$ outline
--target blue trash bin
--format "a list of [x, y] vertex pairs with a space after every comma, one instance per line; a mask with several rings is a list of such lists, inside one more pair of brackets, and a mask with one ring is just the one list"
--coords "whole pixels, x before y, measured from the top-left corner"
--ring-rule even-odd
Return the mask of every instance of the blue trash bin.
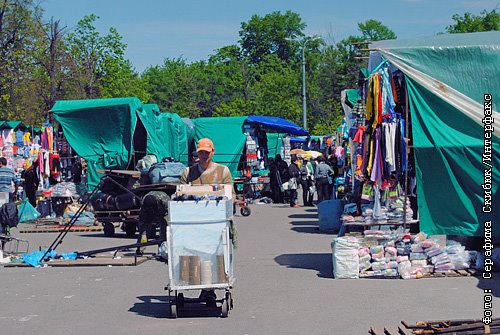
[[344, 206], [346, 202], [342, 199], [337, 199], [335, 200], [326, 200], [321, 202], [318, 206], [319, 225], [319, 229], [323, 231], [329, 231], [338, 232], [341, 227], [341, 214], [342, 216]]

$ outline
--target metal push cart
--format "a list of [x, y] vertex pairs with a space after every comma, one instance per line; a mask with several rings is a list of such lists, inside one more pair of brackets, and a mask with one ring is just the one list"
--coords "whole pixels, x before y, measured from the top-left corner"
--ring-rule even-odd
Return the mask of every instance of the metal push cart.
[[233, 307], [232, 287], [235, 281], [233, 274], [233, 249], [230, 231], [230, 221], [233, 215], [233, 200], [219, 200], [177, 201], [173, 200], [168, 203], [168, 215], [167, 240], [169, 283], [164, 289], [168, 290], [170, 312], [171, 318], [176, 318], [180, 309], [187, 308], [188, 303], [201, 303], [201, 299], [186, 299], [181, 291], [198, 290], [224, 290], [224, 296], [220, 299], [214, 301], [212, 307], [217, 307], [217, 302], [221, 304], [221, 316], [226, 318]]

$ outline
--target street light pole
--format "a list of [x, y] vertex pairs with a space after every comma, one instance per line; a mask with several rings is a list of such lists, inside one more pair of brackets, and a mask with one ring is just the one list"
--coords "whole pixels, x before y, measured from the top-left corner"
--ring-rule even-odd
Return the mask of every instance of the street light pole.
[[[302, 41], [298, 41], [301, 45], [302, 49], [302, 104], [303, 102], [302, 111], [303, 125], [303, 129], [307, 130], [307, 109], [306, 104], [307, 106], [306, 89], [306, 71], [305, 48], [307, 43], [313, 41], [320, 39], [320, 37], [315, 35], [316, 36], [309, 36], [303, 37]], [[286, 40], [293, 41], [297, 41], [292, 38], [286, 38]]]
[[307, 117], [306, 96], [306, 79], [305, 70], [306, 72], [305, 65], [305, 47], [306, 41], [305, 38], [302, 44], [302, 100], [303, 104], [302, 109], [303, 125], [303, 129], [307, 130]]

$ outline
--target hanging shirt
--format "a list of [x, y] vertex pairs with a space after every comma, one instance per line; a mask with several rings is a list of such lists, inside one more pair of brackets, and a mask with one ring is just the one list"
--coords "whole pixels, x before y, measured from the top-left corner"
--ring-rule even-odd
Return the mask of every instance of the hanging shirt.
[[[383, 124], [382, 128], [383, 130], [383, 135], [385, 138], [385, 153], [386, 151], [385, 160], [388, 165], [388, 172], [392, 172], [395, 171], [395, 167], [394, 146], [394, 137], [392, 133], [395, 135], [395, 124], [391, 123], [392, 124]], [[391, 129], [392, 127], [392, 131], [391, 133]]]
[[46, 152], [42, 155], [44, 155], [44, 171], [47, 176], [50, 175], [50, 170], [51, 172], [50, 165], [50, 156], [48, 152]]
[[13, 137], [13, 130], [11, 129], [4, 129], [2, 132], [3, 142], [4, 140], [4, 145], [6, 145], [10, 144], [10, 145], [14, 144]]
[[25, 132], [22, 137], [24, 145], [26, 146], [30, 145], [31, 141], [30, 143], [30, 136], [31, 136], [30, 132]]
[[53, 132], [53, 127], [48, 127], [46, 128], [47, 134], [47, 141], [48, 149], [51, 151], [55, 150], [54, 149]]
[[24, 132], [22, 131], [17, 131], [16, 133], [15, 131], [15, 136], [16, 140], [15, 142], [18, 147], [22, 146], [24, 145], [23, 138]]
[[380, 71], [381, 76], [382, 96], [382, 104], [383, 114], [392, 113], [394, 112], [395, 103], [394, 102], [394, 98], [392, 92], [392, 87], [390, 79], [389, 70], [387, 67], [383, 67]]
[[382, 157], [380, 141], [380, 128], [375, 129], [375, 151], [373, 161], [373, 167], [371, 175], [370, 180], [377, 183], [379, 186], [381, 183], [383, 171]]

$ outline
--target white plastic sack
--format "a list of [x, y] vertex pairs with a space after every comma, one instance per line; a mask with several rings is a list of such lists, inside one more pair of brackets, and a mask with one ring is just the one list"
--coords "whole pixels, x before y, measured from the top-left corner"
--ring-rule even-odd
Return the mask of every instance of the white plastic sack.
[[334, 278], [339, 279], [354, 279], [359, 278], [359, 258], [358, 253], [359, 243], [354, 240], [348, 238], [340, 237], [335, 239], [332, 243], [332, 249], [333, 271]]

